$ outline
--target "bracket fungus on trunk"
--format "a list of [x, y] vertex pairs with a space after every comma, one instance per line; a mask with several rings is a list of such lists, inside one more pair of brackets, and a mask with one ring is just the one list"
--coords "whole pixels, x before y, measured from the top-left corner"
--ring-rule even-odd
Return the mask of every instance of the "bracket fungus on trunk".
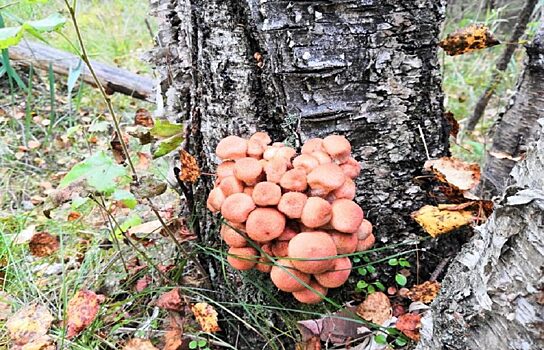
[[330, 135], [323, 139], [319, 138], [310, 139], [303, 146], [298, 156], [296, 150], [281, 143], [274, 143], [265, 132], [257, 132], [247, 140], [236, 136], [228, 136], [220, 141], [215, 152], [222, 161], [217, 168], [216, 186], [210, 193], [208, 200], [208, 209], [215, 213], [220, 212], [226, 221], [221, 230], [221, 237], [230, 248], [228, 252], [228, 261], [233, 268], [241, 270], [256, 269], [264, 273], [270, 273], [271, 280], [278, 289], [291, 293], [301, 303], [318, 303], [325, 297], [329, 288], [338, 288], [346, 282], [351, 270], [351, 262], [346, 255], [370, 249], [375, 241], [371, 223], [365, 219], [363, 211], [353, 200], [355, 193], [355, 179], [361, 171], [360, 165], [351, 155], [351, 144], [345, 137], [340, 135]]

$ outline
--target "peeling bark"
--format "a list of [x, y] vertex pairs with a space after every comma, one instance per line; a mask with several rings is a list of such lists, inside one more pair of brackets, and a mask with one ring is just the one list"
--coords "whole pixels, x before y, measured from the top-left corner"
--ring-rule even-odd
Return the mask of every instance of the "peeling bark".
[[507, 189], [506, 193], [488, 222], [477, 230], [477, 234], [462, 250], [450, 267], [443, 281], [441, 293], [432, 305], [432, 311], [423, 320], [422, 340], [416, 350], [455, 349], [499, 349], [539, 350], [544, 348], [544, 241], [544, 182], [542, 176], [544, 169], [544, 138], [541, 133], [541, 139], [525, 161], [516, 166], [512, 174], [516, 183]]
[[[402, 241], [422, 233], [408, 214], [431, 201], [415, 180], [426, 158], [425, 144], [432, 158], [447, 154], [447, 131], [442, 115], [442, 97], [436, 47], [443, 10], [441, 0], [415, 0], [262, 1], [254, 0], [152, 0], [152, 6], [159, 20], [158, 45], [153, 60], [157, 66], [166, 103], [165, 115], [183, 121], [189, 126], [187, 148], [199, 159], [203, 172], [214, 172], [217, 162], [213, 151], [221, 138], [230, 134], [247, 136], [257, 130], [267, 130], [276, 141], [283, 140], [297, 146], [308, 138], [337, 133], [345, 135], [351, 142], [356, 159], [362, 163], [363, 171], [358, 181], [357, 201], [375, 225], [378, 239], [382, 244]], [[433, 247], [433, 253], [420, 256], [421, 265], [432, 271], [442, 255], [453, 254], [460, 245], [454, 237], [448, 245], [443, 241], [428, 241], [425, 247]], [[210, 214], [200, 209], [199, 225], [201, 241], [208, 245], [218, 244], [217, 234]], [[261, 293], [239, 280], [240, 298], [266, 303]], [[203, 181], [193, 189], [197, 203], [202, 201], [212, 181]], [[211, 277], [221, 284], [220, 267], [208, 261]], [[263, 60], [260, 64], [255, 58], [260, 55]], [[420, 128], [425, 136], [424, 142], [420, 136]]]

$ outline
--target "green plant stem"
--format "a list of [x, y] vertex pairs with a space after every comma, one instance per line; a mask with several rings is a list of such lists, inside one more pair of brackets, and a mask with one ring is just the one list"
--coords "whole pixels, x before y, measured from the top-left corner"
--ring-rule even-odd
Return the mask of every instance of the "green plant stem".
[[75, 0], [71, 6], [67, 0], [63, 0], [69, 12], [77, 37], [81, 50], [80, 56], [89, 70], [103, 98], [106, 103], [113, 120], [115, 129], [119, 137], [120, 143], [132, 173], [134, 181], [138, 181], [137, 172], [128, 152], [128, 148], [122, 136], [121, 128], [112, 104], [111, 99], [107, 94], [102, 84], [98, 78], [89, 58], [78, 23], [75, 8], [77, 3]]

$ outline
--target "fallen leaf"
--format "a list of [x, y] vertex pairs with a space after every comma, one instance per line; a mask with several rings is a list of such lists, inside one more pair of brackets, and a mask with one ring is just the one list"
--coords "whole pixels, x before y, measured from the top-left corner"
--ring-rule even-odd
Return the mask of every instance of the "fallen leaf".
[[487, 48], [500, 44], [500, 41], [496, 39], [486, 26], [479, 24], [474, 24], [458, 30], [450, 34], [438, 44], [448, 55], [452, 56], [464, 54], [470, 52]]
[[200, 325], [203, 332], [214, 333], [220, 331], [220, 328], [218, 324], [218, 314], [216, 310], [210, 305], [204, 302], [200, 302], [193, 305], [191, 309], [197, 321]]
[[136, 164], [136, 168], [139, 170], [147, 170], [151, 164], [151, 155], [147, 153], [141, 152], [137, 152], [138, 159], [138, 163]]
[[160, 195], [164, 193], [167, 189], [167, 184], [159, 179], [152, 175], [145, 175], [140, 178], [139, 183], [131, 182], [130, 188], [130, 192], [134, 194], [137, 197], [142, 199], [147, 198], [152, 198]]
[[439, 181], [446, 183], [462, 191], [468, 191], [474, 189], [478, 184], [480, 180], [480, 166], [476, 163], [467, 163], [455, 158], [444, 157], [436, 160], [430, 160], [425, 163], [424, 168], [433, 172], [437, 177]]
[[41, 143], [39, 141], [35, 140], [30, 140], [28, 143], [28, 148], [32, 150], [33, 149], [39, 148], [41, 145]]
[[408, 293], [408, 297], [413, 301], [418, 301], [427, 304], [431, 303], [435, 299], [439, 292], [441, 286], [439, 282], [435, 281], [427, 281], [421, 284], [413, 286]]
[[154, 126], [154, 122], [150, 112], [146, 109], [145, 108], [141, 108], [136, 111], [134, 122], [135, 125], [140, 125], [146, 127], [152, 127]]
[[12, 299], [8, 294], [3, 291], [0, 291], [0, 321], [2, 321], [7, 320], [12, 313], [12, 303], [13, 303]]
[[388, 297], [384, 293], [380, 292], [374, 292], [376, 293], [369, 294], [365, 300], [356, 308], [356, 313], [364, 319], [379, 325], [383, 324], [392, 317], [392, 311], [390, 302]]
[[455, 208], [456, 205], [452, 204], [443, 204], [438, 207], [427, 205], [415, 212], [411, 214], [412, 218], [430, 235], [434, 237], [441, 235], [472, 223], [474, 216], [471, 211], [463, 210], [451, 210], [451, 208]]
[[82, 215], [78, 212], [73, 211], [71, 212], [70, 212], [67, 218], [67, 221], [72, 222], [70, 221], [74, 221], [80, 218], [81, 216]]
[[421, 327], [421, 314], [408, 313], [400, 316], [396, 322], [395, 327], [408, 337], [414, 341], [419, 341], [420, 337], [419, 330]]
[[361, 322], [356, 313], [356, 307], [348, 307], [319, 319], [302, 320], [296, 323], [302, 336], [302, 341], [305, 342], [310, 340], [317, 335], [321, 340], [335, 344], [344, 344], [350, 339], [358, 337], [361, 333]]
[[460, 129], [459, 125], [452, 112], [448, 111], [444, 113], [444, 119], [445, 117], [447, 123], [450, 128], [449, 134], [455, 138], [457, 138], [458, 133]]
[[54, 318], [45, 306], [34, 304], [19, 310], [8, 319], [5, 325], [9, 333], [10, 338], [13, 344], [19, 346], [24, 346], [30, 344], [35, 341], [38, 341], [47, 334]]
[[16, 244], [23, 244], [29, 242], [32, 238], [36, 232], [36, 225], [29, 225], [29, 226], [19, 232], [16, 236], [13, 242]]
[[154, 346], [153, 346], [151, 342], [147, 339], [133, 338], [127, 342], [123, 348], [123, 350], [159, 350]]
[[200, 175], [200, 170], [196, 160], [192, 155], [185, 151], [186, 150], [181, 149], [180, 154], [181, 170], [178, 176], [181, 181], [193, 183], [197, 181]]
[[183, 333], [183, 321], [181, 317], [180, 317], [178, 313], [170, 313], [169, 318], [169, 325], [167, 330], [164, 336], [164, 346], [162, 350], [178, 350], [181, 348], [183, 340], [182, 341]]
[[34, 235], [31, 239], [29, 243], [30, 252], [33, 256], [40, 257], [44, 257], [49, 256], [59, 249], [59, 242], [58, 237], [53, 236], [46, 232], [39, 232]]
[[158, 298], [156, 305], [160, 308], [168, 310], [178, 311], [182, 310], [183, 306], [183, 301], [181, 298], [179, 289], [175, 288], [170, 291], [163, 294]]
[[295, 350], [321, 350], [321, 341], [319, 337], [315, 336], [314, 336], [309, 339], [305, 341], [296, 344]]
[[44, 335], [26, 344], [21, 347], [13, 347], [12, 350], [56, 350], [56, 346], [53, 340], [50, 336], [46, 335]]
[[138, 292], [142, 292], [152, 281], [152, 277], [148, 275], [145, 275], [145, 276], [137, 280], [135, 286], [135, 291]]
[[67, 312], [67, 338], [72, 338], [77, 335], [92, 323], [97, 316], [103, 296], [100, 296], [89, 290], [79, 290], [68, 303]]
[[[118, 164], [123, 164], [126, 160], [126, 155], [123, 149], [118, 133], [114, 131], [111, 138], [110, 142], [110, 146], [112, 151], [113, 156], [115, 160]], [[128, 145], [128, 137], [125, 135], [123, 135], [123, 140], [125, 143], [125, 145]]]

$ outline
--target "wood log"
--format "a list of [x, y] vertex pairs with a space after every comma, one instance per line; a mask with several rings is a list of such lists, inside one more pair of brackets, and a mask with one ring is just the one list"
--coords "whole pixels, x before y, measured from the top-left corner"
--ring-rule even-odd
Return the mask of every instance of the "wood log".
[[[74, 69], [79, 65], [80, 59], [78, 56], [61, 50], [56, 49], [44, 44], [30, 41], [23, 41], [19, 44], [9, 48], [9, 58], [13, 63], [24, 66], [28, 66], [33, 65], [34, 68], [48, 70], [50, 62], [55, 73], [66, 76], [69, 74], [70, 68]], [[117, 92], [140, 99], [154, 102], [154, 79], [142, 76], [117, 67], [113, 67], [96, 61], [91, 61], [98, 78], [108, 93], [113, 93]], [[82, 68], [81, 78], [84, 82], [96, 87], [96, 84], [88, 68], [86, 66]]]

